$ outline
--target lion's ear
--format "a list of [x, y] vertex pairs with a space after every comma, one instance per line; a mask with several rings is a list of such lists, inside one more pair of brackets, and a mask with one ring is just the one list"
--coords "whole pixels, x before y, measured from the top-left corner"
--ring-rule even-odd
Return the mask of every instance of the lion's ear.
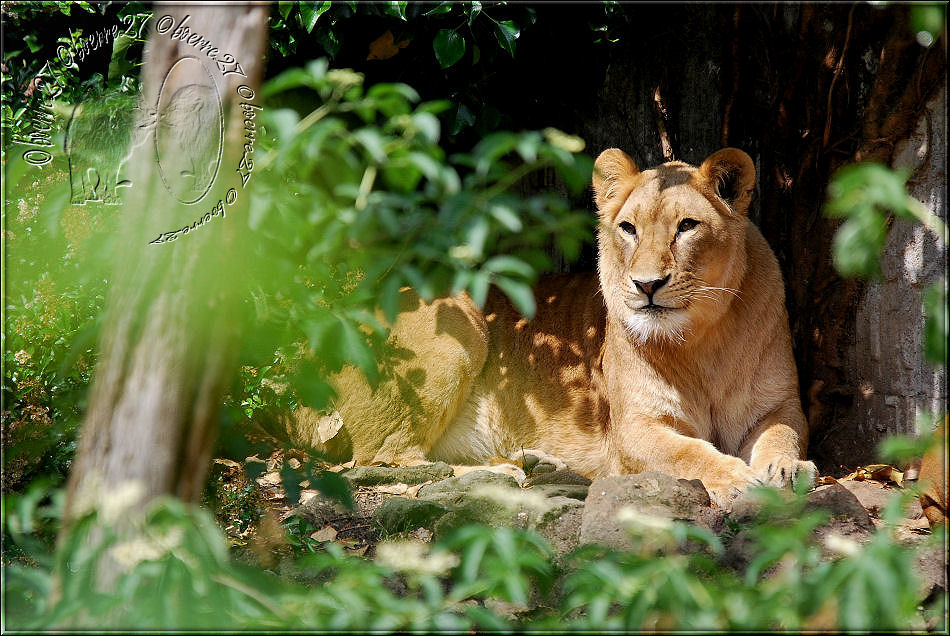
[[593, 188], [595, 196], [595, 200], [598, 210], [603, 211], [604, 207], [617, 193], [617, 187], [621, 180], [638, 174], [639, 170], [634, 161], [624, 152], [615, 148], [610, 148], [602, 152], [595, 161], [593, 176]]
[[724, 148], [714, 153], [705, 160], [699, 168], [699, 174], [712, 190], [736, 212], [743, 215], [747, 214], [755, 183], [756, 174], [754, 164], [748, 154], [736, 148]]

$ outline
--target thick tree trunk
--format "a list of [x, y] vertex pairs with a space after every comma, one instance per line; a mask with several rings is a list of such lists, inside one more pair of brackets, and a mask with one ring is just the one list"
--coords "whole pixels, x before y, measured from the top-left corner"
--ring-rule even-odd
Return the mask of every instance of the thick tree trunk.
[[[218, 407], [235, 371], [234, 344], [242, 329], [234, 310], [240, 283], [241, 233], [246, 226], [239, 210], [249, 196], [236, 172], [245, 141], [245, 115], [240, 103], [253, 102], [262, 75], [268, 5], [236, 6], [207, 4], [202, 6], [156, 6], [143, 72], [143, 104], [128, 170], [132, 183], [124, 199], [122, 229], [101, 347], [102, 352], [70, 478], [66, 517], [121, 504], [133, 512], [157, 496], [172, 495], [196, 502], [204, 485], [215, 433]], [[172, 242], [149, 243], [161, 235], [191, 225], [197, 219], [208, 219]], [[226, 216], [208, 216], [219, 199], [225, 200]]]

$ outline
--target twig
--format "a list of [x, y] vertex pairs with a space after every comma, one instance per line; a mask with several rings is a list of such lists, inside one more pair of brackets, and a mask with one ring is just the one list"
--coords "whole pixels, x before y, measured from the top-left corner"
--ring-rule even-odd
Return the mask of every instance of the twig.
[[823, 148], [828, 146], [831, 131], [832, 109], [832, 103], [835, 86], [843, 69], [845, 57], [849, 46], [853, 22], [853, 15], [855, 10], [858, 5], [854, 4], [849, 12], [845, 38], [841, 54], [836, 65], [829, 90], [827, 100], [826, 113], [827, 113], [822, 145]]
[[666, 130], [664, 121], [667, 117], [667, 112], [663, 102], [659, 83], [654, 91], [654, 101], [656, 124], [660, 137], [661, 149], [666, 160], [670, 161], [674, 160], [674, 153]]

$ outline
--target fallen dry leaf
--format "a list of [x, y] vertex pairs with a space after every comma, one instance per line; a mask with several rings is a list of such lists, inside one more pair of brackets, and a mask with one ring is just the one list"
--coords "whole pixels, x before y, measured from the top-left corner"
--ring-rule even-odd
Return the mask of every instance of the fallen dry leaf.
[[902, 487], [904, 474], [892, 466], [884, 464], [873, 464], [862, 467], [858, 467], [855, 471], [840, 480], [866, 481], [870, 480], [882, 482], [892, 482]]
[[280, 484], [281, 480], [280, 473], [276, 471], [266, 473], [255, 480], [260, 486], [275, 486]]
[[323, 542], [327, 541], [331, 541], [335, 539], [338, 533], [331, 525], [327, 525], [322, 528], [310, 534], [310, 537], [315, 540]]
[[320, 495], [319, 491], [312, 489], [305, 489], [301, 491], [299, 501], [302, 505], [314, 497]]
[[343, 421], [342, 417], [338, 411], [334, 411], [331, 415], [326, 416], [322, 416], [318, 422], [317, 427], [318, 436], [321, 443], [325, 443], [335, 437], [339, 432], [343, 425]]
[[399, 50], [409, 45], [410, 41], [406, 40], [398, 43], [394, 43], [394, 37], [391, 31], [387, 30], [378, 38], [369, 45], [369, 53], [366, 60], [383, 60], [391, 58], [398, 54]]
[[396, 484], [376, 486], [375, 490], [384, 494], [403, 495], [407, 493], [409, 486], [403, 483], [398, 483]]

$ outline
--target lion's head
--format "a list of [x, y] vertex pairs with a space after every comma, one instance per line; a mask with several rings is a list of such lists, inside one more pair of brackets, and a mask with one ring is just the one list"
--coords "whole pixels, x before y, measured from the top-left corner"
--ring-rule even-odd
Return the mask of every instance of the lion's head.
[[593, 184], [600, 221], [598, 233], [600, 280], [609, 315], [618, 320], [638, 343], [684, 342], [718, 322], [740, 294], [739, 288], [746, 269], [746, 216], [755, 180], [755, 168], [747, 153], [728, 147], [711, 155], [698, 167], [675, 161], [641, 173], [631, 158], [617, 148], [604, 151], [596, 160]]

